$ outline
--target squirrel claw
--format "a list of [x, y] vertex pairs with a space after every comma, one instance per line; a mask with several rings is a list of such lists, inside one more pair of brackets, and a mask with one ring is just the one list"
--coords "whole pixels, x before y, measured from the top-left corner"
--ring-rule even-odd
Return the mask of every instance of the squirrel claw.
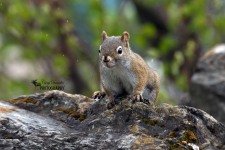
[[137, 102], [135, 101], [141, 102], [145, 101], [144, 100], [143, 96], [140, 94], [136, 94], [138, 95], [132, 95], [130, 98], [133, 104], [134, 103]]
[[145, 100], [144, 98], [142, 102], [148, 105], [150, 104], [150, 100], [146, 99]]
[[106, 93], [105, 95], [105, 92], [96, 91], [95, 93], [94, 91], [92, 98], [96, 100], [99, 100], [105, 97]]

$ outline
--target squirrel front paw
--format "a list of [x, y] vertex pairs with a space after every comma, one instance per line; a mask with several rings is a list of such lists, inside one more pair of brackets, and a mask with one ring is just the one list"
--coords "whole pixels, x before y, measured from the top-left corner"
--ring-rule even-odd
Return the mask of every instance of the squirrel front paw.
[[92, 98], [96, 100], [99, 100], [105, 97], [106, 96], [105, 92], [103, 92], [97, 91], [93, 93]]
[[139, 93], [138, 94], [134, 94], [129, 97], [129, 99], [130, 99], [132, 103], [134, 103], [138, 101], [139, 102], [143, 102], [144, 100], [143, 96]]

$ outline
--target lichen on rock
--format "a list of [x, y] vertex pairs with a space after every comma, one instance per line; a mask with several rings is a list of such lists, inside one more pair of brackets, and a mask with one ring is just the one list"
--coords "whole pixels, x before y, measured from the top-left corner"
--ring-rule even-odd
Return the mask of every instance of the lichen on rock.
[[[6, 149], [113, 149], [191, 149], [191, 146], [197, 146], [203, 149], [212, 148], [221, 149], [225, 148], [225, 126], [203, 111], [192, 107], [183, 106], [161, 105], [159, 106], [147, 105], [141, 102], [137, 102], [133, 104], [127, 99], [122, 99], [120, 103], [110, 110], [106, 109], [107, 99], [97, 101], [82, 95], [70, 94], [60, 91], [50, 91], [42, 93], [24, 96], [9, 100], [8, 102], [0, 102], [0, 136], [0, 147]], [[26, 101], [30, 99], [34, 100], [34, 103]]]

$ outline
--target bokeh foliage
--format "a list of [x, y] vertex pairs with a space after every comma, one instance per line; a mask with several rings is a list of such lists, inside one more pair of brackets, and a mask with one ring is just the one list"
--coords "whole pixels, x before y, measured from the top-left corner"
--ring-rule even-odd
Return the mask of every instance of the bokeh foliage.
[[[128, 30], [131, 36], [130, 42], [133, 50], [141, 54], [147, 60], [156, 59], [162, 64], [163, 78], [163, 84], [168, 85], [172, 83], [178, 88], [184, 91], [188, 91], [189, 82], [197, 61], [202, 51], [209, 49], [219, 43], [223, 43], [225, 32], [225, 2], [217, 0], [213, 1], [207, 0], [190, 1], [178, 0], [173, 1], [169, 0], [165, 1], [151, 0], [137, 0], [131, 1], [121, 0], [70, 0], [66, 1], [58, 0], [0, 0], [0, 7], [0, 84], [1, 98], [3, 99], [25, 94], [29, 94], [37, 91], [30, 82], [35, 79], [41, 80], [62, 80], [65, 84], [65, 92], [86, 94], [90, 96], [93, 91], [99, 89], [98, 66], [98, 48], [101, 42], [101, 34], [102, 30], [106, 30], [109, 35], [121, 35], [123, 31]], [[162, 90], [161, 95], [161, 99], [167, 99], [166, 90]]]

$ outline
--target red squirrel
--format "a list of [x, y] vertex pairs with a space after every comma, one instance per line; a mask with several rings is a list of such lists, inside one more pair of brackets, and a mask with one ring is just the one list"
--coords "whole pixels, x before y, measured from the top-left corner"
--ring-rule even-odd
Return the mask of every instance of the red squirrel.
[[122, 36], [112, 36], [108, 37], [106, 32], [104, 30], [102, 33], [102, 43], [99, 49], [99, 66], [101, 85], [101, 91], [94, 92], [93, 97], [95, 99], [100, 99], [106, 96], [108, 97], [110, 101], [107, 105], [108, 109], [112, 108], [115, 104], [115, 99], [126, 96], [134, 102], [136, 101], [140, 101], [144, 102], [144, 100], [152, 101], [154, 103], [156, 102], [159, 91], [160, 85], [160, 78], [157, 72], [156, 72], [147, 65], [140, 55], [132, 51], [129, 45], [129, 32], [124, 32]]

